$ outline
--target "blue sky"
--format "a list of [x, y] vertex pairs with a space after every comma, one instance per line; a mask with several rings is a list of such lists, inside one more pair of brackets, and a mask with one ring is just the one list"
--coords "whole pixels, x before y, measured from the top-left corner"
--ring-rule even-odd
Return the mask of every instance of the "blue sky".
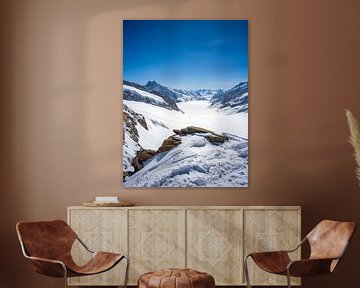
[[162, 84], [173, 88], [190, 89], [208, 88], [213, 89], [227, 89], [231, 88], [240, 82], [248, 79], [248, 22], [244, 20], [123, 20], [123, 71], [124, 79], [142, 84], [146, 84], [148, 80], [154, 80]]

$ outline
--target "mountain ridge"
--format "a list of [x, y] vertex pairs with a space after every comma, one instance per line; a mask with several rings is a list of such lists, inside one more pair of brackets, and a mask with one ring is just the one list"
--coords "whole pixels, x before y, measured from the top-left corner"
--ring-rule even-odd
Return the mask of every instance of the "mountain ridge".
[[248, 81], [243, 81], [226, 91], [217, 93], [218, 94], [214, 95], [210, 101], [212, 107], [216, 107], [217, 109], [226, 110], [232, 113], [239, 113], [244, 112], [248, 113]]
[[176, 103], [189, 101], [202, 100], [209, 101], [211, 106], [215, 108], [228, 110], [228, 112], [235, 113], [248, 112], [248, 81], [243, 81], [228, 90], [216, 89], [194, 89], [190, 90], [167, 87], [153, 80], [148, 81], [145, 86], [131, 81], [123, 80], [123, 86], [130, 86], [162, 98], [166, 103], [166, 105], [157, 102], [153, 99], [149, 99], [145, 97], [137, 97], [139, 93], [134, 93], [137, 91], [128, 91], [128, 89], [124, 89], [124, 99], [127, 100], [139, 101], [159, 106], [178, 111], [180, 110]]
[[177, 102], [189, 101], [198, 100], [210, 100], [212, 96], [221, 91], [223, 90], [219, 89], [191, 89], [189, 90], [185, 89], [171, 88], [166, 86], [159, 83], [154, 80], [152, 80], [147, 82], [147, 84], [143, 87], [145, 87], [151, 91], [155, 91], [162, 94], [167, 96], [173, 99]]

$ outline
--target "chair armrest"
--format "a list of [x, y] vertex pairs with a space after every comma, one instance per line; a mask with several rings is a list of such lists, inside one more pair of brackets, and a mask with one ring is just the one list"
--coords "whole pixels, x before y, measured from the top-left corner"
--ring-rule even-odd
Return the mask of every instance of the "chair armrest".
[[291, 261], [287, 266], [287, 270], [290, 276], [297, 276], [297, 277], [317, 275], [328, 274], [332, 272], [332, 265], [333, 261], [337, 262], [339, 258], [319, 258], [317, 259], [307, 259]]
[[25, 257], [33, 261], [47, 262], [55, 264], [60, 264], [62, 266], [66, 267], [64, 263], [62, 261], [51, 259], [43, 258], [39, 257], [27, 256]]
[[41, 274], [53, 277], [66, 277], [67, 271], [66, 265], [61, 261], [57, 260], [43, 258], [30, 256], [24, 256], [29, 259], [30, 259], [34, 266], [36, 272], [37, 272]]
[[20, 241], [22, 252], [25, 258], [30, 259], [34, 266], [36, 272], [49, 276], [54, 277], [63, 277], [67, 275], [67, 270], [66, 265], [62, 262], [58, 260], [42, 258], [33, 256], [31, 256], [28, 254], [22, 241]]

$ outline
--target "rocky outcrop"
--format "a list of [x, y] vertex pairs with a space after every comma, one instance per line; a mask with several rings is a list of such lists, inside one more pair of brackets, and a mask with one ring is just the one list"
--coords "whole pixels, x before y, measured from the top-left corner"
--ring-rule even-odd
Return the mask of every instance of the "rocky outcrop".
[[136, 156], [133, 158], [132, 163], [133, 168], [134, 166], [135, 172], [136, 172], [143, 168], [144, 166], [144, 162], [155, 156], [160, 153], [165, 152], [170, 150], [181, 143], [181, 139], [179, 136], [173, 135], [164, 140], [162, 144], [157, 151], [146, 149], [140, 149], [140, 150], [136, 152]]
[[128, 133], [131, 139], [138, 143], [139, 139], [139, 135], [136, 127], [138, 123], [139, 124], [147, 130], [148, 130], [148, 127], [144, 116], [138, 113], [137, 113], [125, 105], [124, 104], [123, 117], [123, 122], [125, 125], [126, 129], [126, 133]]
[[224, 142], [229, 140], [229, 137], [225, 135], [220, 135], [213, 133], [214, 134], [206, 135], [205, 137], [210, 143], [215, 144], [220, 144], [224, 143]]
[[[225, 135], [221, 135], [209, 130], [199, 127], [191, 126], [181, 129], [175, 129], [173, 130], [175, 134], [170, 136], [164, 140], [161, 146], [157, 150], [141, 149], [136, 152], [136, 156], [132, 160], [131, 164], [134, 168], [134, 173], [140, 170], [144, 167], [144, 162], [152, 158], [161, 153], [169, 151], [182, 143], [181, 137], [183, 136], [192, 135], [196, 134], [204, 137], [209, 142], [214, 145], [219, 145], [229, 140], [229, 137]], [[128, 174], [125, 175], [129, 176]]]
[[178, 135], [173, 135], [164, 140], [162, 144], [157, 151], [157, 153], [160, 153], [165, 152], [170, 150], [181, 143], [181, 137], [177, 136]]
[[212, 133], [211, 131], [200, 127], [192, 126], [188, 126], [188, 127], [180, 129], [174, 129], [173, 132], [178, 135], [182, 136], [190, 134], [199, 133]]
[[199, 133], [202, 134], [207, 134], [203, 136], [207, 139], [207, 140], [213, 144], [219, 144], [223, 143], [228, 140], [229, 140], [228, 136], [224, 135], [225, 134], [222, 135], [215, 133], [214, 132], [200, 127], [190, 126], [179, 130], [175, 129], [173, 130], [175, 134], [182, 136], [186, 135]]
[[133, 168], [134, 166], [135, 172], [136, 172], [143, 168], [144, 166], [144, 162], [157, 155], [160, 153], [165, 152], [170, 150], [181, 143], [181, 139], [178, 135], [173, 135], [164, 140], [162, 144], [157, 151], [146, 149], [140, 149], [140, 150], [136, 152], [136, 156], [133, 158], [132, 163]]
[[136, 142], [138, 142], [139, 138], [139, 135], [136, 127], [137, 123], [135, 119], [127, 112], [123, 111], [123, 123], [124, 123], [126, 128], [126, 132], [129, 133], [130, 138], [134, 140]]
[[132, 166], [134, 167], [135, 171], [136, 172], [143, 168], [144, 166], [143, 162], [144, 163], [147, 160], [151, 158], [157, 154], [157, 152], [153, 150], [142, 149], [138, 151], [137, 151], [135, 156], [132, 161]]

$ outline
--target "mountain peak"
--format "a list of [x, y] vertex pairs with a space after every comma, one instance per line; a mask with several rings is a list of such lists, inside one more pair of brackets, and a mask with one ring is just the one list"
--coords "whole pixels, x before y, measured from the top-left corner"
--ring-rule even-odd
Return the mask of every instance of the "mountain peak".
[[159, 86], [163, 86], [154, 80], [149, 80], [145, 86], [150, 87]]

